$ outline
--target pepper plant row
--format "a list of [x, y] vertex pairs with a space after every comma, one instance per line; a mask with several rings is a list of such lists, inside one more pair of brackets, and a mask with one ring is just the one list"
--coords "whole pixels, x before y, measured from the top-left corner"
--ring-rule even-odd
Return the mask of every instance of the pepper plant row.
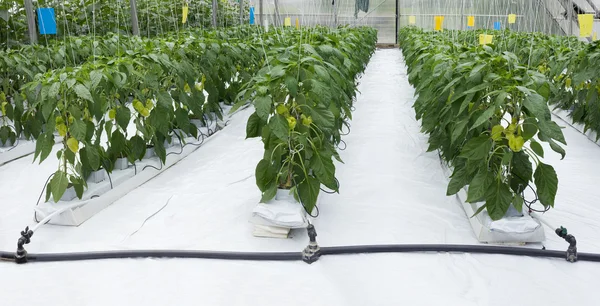
[[364, 69], [374, 51], [377, 38], [376, 30], [369, 28], [316, 28], [305, 31], [286, 29], [282, 35], [291, 39], [289, 43], [268, 49], [266, 55], [267, 59], [262, 68], [239, 95], [238, 106], [252, 98], [255, 111], [250, 117], [247, 124], [247, 138], [261, 137], [265, 150], [263, 158], [256, 167], [256, 183], [262, 193], [261, 202], [266, 202], [274, 198], [278, 189], [288, 189], [310, 214], [315, 206], [322, 185], [338, 193], [339, 187], [335, 175], [334, 158], [342, 162], [335, 147], [341, 142], [341, 131], [352, 117], [351, 110], [357, 87], [356, 78]]
[[[23, 85], [15, 92], [15, 80], [9, 79], [11, 99], [4, 99], [2, 104], [3, 116], [10, 117], [26, 136], [36, 138], [35, 158], [46, 159], [52, 151], [55, 131], [64, 138], [63, 146], [58, 153], [59, 167], [48, 184], [47, 201], [51, 196], [57, 202], [69, 186], [73, 186], [79, 198], [87, 186], [86, 177], [93, 171], [101, 168], [111, 171], [117, 158], [127, 157], [131, 163], [142, 159], [148, 146], [152, 146], [163, 163], [166, 157], [164, 142], [170, 142], [175, 129], [183, 135], [197, 136], [197, 126], [190, 124], [190, 118], [205, 121], [205, 113], [221, 117], [220, 101], [232, 101], [242, 84], [246, 82], [262, 64], [262, 50], [252, 40], [260, 35], [259, 31], [239, 29], [242, 33], [255, 31], [257, 35], [246, 35], [243, 40], [235, 30], [225, 30], [217, 34], [203, 31], [181, 33], [168, 38], [120, 38], [123, 43], [118, 45], [123, 51], [115, 56], [102, 55], [110, 52], [110, 45], [78, 66], [67, 66], [36, 74], [31, 81]], [[131, 123], [136, 127], [133, 133], [128, 127]]]
[[600, 80], [597, 67], [600, 67], [600, 41], [589, 43], [580, 41], [576, 36], [555, 36], [537, 33], [514, 32], [509, 30], [503, 31], [480, 31], [454, 31], [446, 32], [456, 41], [471, 45], [478, 44], [478, 35], [484, 33], [494, 35], [494, 44], [489, 46], [498, 52], [508, 51], [515, 53], [522, 64], [545, 75], [549, 81], [546, 85], [537, 90], [547, 98], [552, 107], [559, 108], [570, 112], [572, 121], [584, 125], [586, 130], [593, 130], [600, 138]]
[[409, 82], [415, 86], [418, 97], [414, 104], [417, 117], [422, 123], [422, 131], [429, 134], [429, 151], [439, 150], [441, 158], [454, 168], [447, 191], [448, 195], [456, 194], [461, 188], [468, 186], [467, 203], [484, 202], [477, 213], [485, 209], [492, 219], [497, 220], [503, 217], [511, 205], [522, 212], [524, 191], [533, 182], [540, 204], [553, 208], [559, 180], [553, 167], [543, 162], [544, 152], [541, 142], [547, 142], [552, 149], [564, 157], [565, 152], [559, 143], [566, 144], [561, 128], [551, 120], [551, 113], [547, 103], [550, 96], [551, 83], [547, 77], [536, 69], [532, 69], [514, 53], [490, 46], [481, 46], [468, 41], [467, 37], [477, 37], [475, 32], [427, 32], [414, 28], [405, 28], [400, 31], [399, 40], [408, 66]]

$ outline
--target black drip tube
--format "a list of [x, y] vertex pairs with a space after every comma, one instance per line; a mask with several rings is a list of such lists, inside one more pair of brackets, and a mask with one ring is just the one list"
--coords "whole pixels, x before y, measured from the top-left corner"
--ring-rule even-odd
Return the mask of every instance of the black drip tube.
[[237, 252], [215, 251], [171, 250], [134, 250], [90, 252], [28, 254], [23, 245], [30, 243], [33, 232], [28, 227], [22, 232], [17, 244], [17, 251], [13, 253], [0, 251], [0, 261], [10, 261], [22, 264], [30, 261], [37, 262], [73, 261], [107, 259], [144, 258], [184, 258], [234, 260], [263, 261], [303, 261], [309, 264], [317, 261], [321, 256], [337, 255], [387, 253], [417, 253], [430, 252], [488, 254], [495, 254], [525, 256], [547, 258], [563, 258], [570, 262], [583, 261], [600, 262], [600, 254], [590, 253], [578, 253], [576, 247], [576, 240], [574, 236], [567, 233], [566, 229], [562, 227], [555, 230], [557, 235], [565, 239], [569, 244], [567, 251], [498, 246], [480, 245], [423, 244], [362, 245], [352, 246], [319, 247], [316, 240], [317, 234], [314, 224], [308, 224], [307, 233], [309, 237], [309, 245], [301, 252]]
[[[182, 258], [207, 259], [262, 261], [303, 261], [303, 252], [233, 252], [211, 251], [163, 250], [127, 250], [125, 251], [83, 252], [67, 253], [42, 253], [38, 254], [32, 253], [27, 254], [27, 261], [34, 262], [77, 261], [86, 260], [111, 259], [138, 258]], [[565, 258], [565, 251], [546, 250], [515, 247], [475, 245], [416, 244], [397, 244], [395, 245], [368, 245], [324, 247], [320, 247], [320, 256], [385, 253], [415, 253], [430, 252], [492, 254], [496, 254], [551, 258]], [[577, 253], [577, 261], [583, 261], [600, 262], [600, 254], [584, 253]], [[6, 261], [15, 261], [15, 252], [0, 252], [0, 259]]]

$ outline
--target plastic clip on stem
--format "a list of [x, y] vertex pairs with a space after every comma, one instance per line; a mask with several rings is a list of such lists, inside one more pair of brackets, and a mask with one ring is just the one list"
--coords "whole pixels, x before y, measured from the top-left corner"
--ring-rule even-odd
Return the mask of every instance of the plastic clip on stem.
[[307, 228], [307, 232], [309, 237], [309, 244], [302, 252], [302, 260], [307, 263], [311, 264], [319, 259], [321, 255], [321, 251], [316, 241], [317, 232], [313, 224], [309, 224]]
[[556, 229], [555, 231], [558, 236], [562, 238], [569, 243], [569, 246], [566, 253], [566, 260], [573, 263], [577, 261], [577, 248], [576, 244], [577, 244], [575, 237], [567, 232], [567, 229], [561, 226], [561, 227]]

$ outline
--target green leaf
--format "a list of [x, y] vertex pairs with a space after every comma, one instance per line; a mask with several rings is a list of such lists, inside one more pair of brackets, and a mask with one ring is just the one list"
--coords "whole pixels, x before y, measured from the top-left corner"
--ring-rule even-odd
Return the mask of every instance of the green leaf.
[[271, 79], [276, 79], [281, 77], [285, 74], [285, 70], [284, 66], [280, 65], [273, 67], [269, 72], [270, 77], [271, 75]]
[[61, 82], [56, 82], [51, 85], [49, 90], [48, 92], [48, 96], [52, 99], [56, 99], [59, 94]]
[[513, 200], [512, 203], [515, 208], [516, 209], [520, 212], [522, 212], [524, 200], [523, 199], [520, 194], [514, 194]]
[[515, 193], [519, 193], [523, 192], [529, 183], [531, 179], [533, 172], [532, 165], [528, 155], [522, 151], [521, 152], [513, 153], [513, 157], [512, 162], [510, 184], [512, 189]]
[[261, 159], [257, 165], [255, 172], [256, 183], [259, 188], [262, 192], [265, 192], [273, 182], [276, 182], [277, 170], [268, 160]]
[[72, 136], [76, 139], [81, 142], [84, 142], [86, 139], [87, 130], [87, 126], [86, 123], [81, 120], [77, 119], [75, 119], [69, 128], [71, 135]]
[[312, 116], [313, 122], [322, 129], [328, 130], [333, 128], [335, 125], [335, 118], [333, 114], [330, 110], [319, 104], [315, 107], [309, 109], [309, 115]]
[[277, 185], [275, 181], [271, 181], [268, 186], [264, 192], [262, 194], [260, 202], [262, 203], [266, 203], [272, 199], [276, 196], [277, 189]]
[[462, 136], [466, 129], [466, 125], [468, 124], [468, 119], [463, 119], [455, 125], [454, 129], [452, 130], [451, 139], [451, 143], [453, 143]]
[[132, 161], [139, 160], [141, 160], [145, 154], [146, 150], [146, 143], [143, 138], [137, 135], [135, 135], [130, 139], [131, 151], [131, 156]]
[[86, 145], [84, 149], [85, 149], [85, 154], [90, 167], [95, 171], [99, 169], [100, 167], [100, 158], [98, 150], [92, 146]]
[[298, 185], [298, 194], [301, 202], [304, 206], [307, 212], [311, 213], [314, 208], [316, 204], [320, 189], [320, 185], [319, 180], [311, 176], [307, 176], [303, 182]]
[[461, 167], [457, 167], [455, 168], [450, 181], [447, 188], [447, 196], [453, 195], [459, 192], [462, 187], [466, 186], [469, 182], [469, 174], [465, 165]]
[[504, 165], [510, 165], [508, 164], [512, 161], [513, 155], [513, 151], [509, 150], [503, 154], [503, 156], [501, 164]]
[[551, 114], [548, 106], [544, 99], [541, 95], [535, 93], [526, 96], [523, 101], [523, 106], [532, 114], [537, 117], [538, 120], [543, 121], [550, 120]]
[[118, 107], [116, 110], [116, 118], [115, 118], [118, 125], [125, 131], [127, 131], [127, 128], [129, 124], [131, 117], [131, 112], [129, 108], [127, 107]]
[[84, 190], [84, 186], [83, 183], [79, 182], [75, 183], [73, 183], [73, 188], [75, 189], [76, 195], [79, 199], [81, 199], [83, 195]]
[[36, 142], [36, 147], [35, 151], [34, 160], [36, 159], [39, 154], [40, 157], [40, 163], [44, 161], [49, 155], [50, 154], [55, 143], [54, 136], [52, 133], [42, 133], [38, 138]]
[[463, 147], [459, 156], [466, 158], [470, 160], [479, 160], [485, 158], [489, 155], [492, 145], [491, 139], [486, 135], [482, 135], [477, 137], [470, 139], [464, 147]]
[[254, 104], [256, 111], [256, 113], [261, 120], [267, 121], [271, 112], [272, 106], [272, 100], [271, 96], [259, 96], [254, 100]]
[[68, 182], [67, 175], [65, 172], [61, 171], [57, 171], [52, 178], [50, 182], [50, 187], [53, 197], [53, 202], [58, 203], [65, 192], [68, 186]]
[[173, 107], [173, 100], [171, 96], [168, 92], [164, 91], [162, 91], [157, 94], [157, 99], [158, 105], [160, 105], [166, 109], [172, 109]]
[[159, 142], [156, 137], [153, 139], [154, 149], [156, 154], [164, 165], [165, 161], [166, 163], [166, 150], [164, 146], [164, 142]]
[[95, 70], [91, 72], [90, 71], [91, 88], [92, 90], [96, 88], [102, 80], [103, 76], [102, 72], [98, 70]]
[[269, 121], [268, 126], [269, 128], [276, 137], [282, 140], [287, 141], [288, 139], [289, 127], [288, 122], [284, 116], [280, 115], [274, 115], [276, 116], [271, 117]]
[[114, 130], [111, 136], [110, 146], [110, 150], [115, 154], [118, 154], [123, 152], [125, 150], [126, 146], [126, 140], [124, 136], [119, 130]]
[[335, 181], [335, 167], [333, 163], [331, 155], [327, 156], [322, 152], [315, 152], [312, 156], [310, 160], [310, 165], [312, 170], [321, 183], [327, 187], [332, 190], [338, 191], [338, 187]]
[[523, 129], [522, 136], [524, 139], [526, 141], [534, 137], [538, 131], [537, 124], [537, 122], [535, 118], [526, 118], [522, 126]]
[[494, 220], [498, 220], [502, 218], [506, 213], [513, 199], [513, 195], [508, 186], [500, 180], [495, 180], [489, 187], [487, 192], [486, 199], [486, 206], [489, 216]]
[[315, 65], [314, 68], [317, 75], [325, 81], [329, 81], [330, 80], [330, 76], [328, 72], [327, 73], [327, 69], [322, 66], [318, 65]]
[[486, 167], [482, 166], [477, 173], [473, 179], [470, 183], [468, 189], [468, 193], [467, 197], [466, 202], [470, 203], [474, 203], [483, 200], [489, 187], [494, 181], [494, 176], [492, 172]]
[[539, 156], [543, 158], [544, 156], [544, 152], [542, 147], [539, 143], [532, 139], [531, 142], [530, 146], [533, 151]]
[[470, 130], [474, 129], [486, 122], [489, 122], [490, 119], [494, 114], [496, 110], [497, 109], [493, 106], [491, 106], [482, 113], [471, 127]]
[[93, 99], [91, 94], [89, 90], [85, 86], [81, 84], [77, 84], [76, 86], [75, 84], [74, 90], [77, 96], [82, 99], [92, 102], [93, 102]]
[[544, 206], [550, 206], [554, 207], [554, 202], [558, 187], [558, 179], [555, 171], [553, 167], [549, 165], [543, 163], [539, 163], [534, 174], [534, 180], [536, 187], [537, 194], [540, 201]]
[[260, 118], [258, 116], [256, 112], [255, 111], [248, 119], [248, 121], [246, 127], [246, 139], [251, 138], [257, 137], [261, 136], [261, 133], [263, 125]]
[[547, 137], [543, 136], [545, 135], [541, 133], [539, 135], [538, 133], [538, 138], [542, 141], [549, 143], [551, 149], [557, 153], [561, 154], [561, 160], [565, 158], [566, 152], [562, 147], [551, 139]]
[[285, 83], [288, 90], [288, 91], [292, 97], [296, 97], [296, 96], [298, 92], [298, 83], [297, 79], [291, 76], [287, 76], [285, 79]]
[[566, 145], [567, 144], [564, 138], [564, 136], [560, 127], [554, 122], [549, 120], [545, 121], [546, 120], [540, 120], [538, 125], [540, 132], [541, 133], [550, 138], [558, 141]]

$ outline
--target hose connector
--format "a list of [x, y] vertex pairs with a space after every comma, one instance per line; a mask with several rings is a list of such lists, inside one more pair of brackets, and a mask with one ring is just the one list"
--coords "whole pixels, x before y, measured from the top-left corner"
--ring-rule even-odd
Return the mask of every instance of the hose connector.
[[17, 250], [15, 256], [15, 262], [19, 264], [26, 263], [28, 260], [27, 256], [27, 252], [24, 248], [24, 245], [30, 243], [30, 240], [33, 234], [33, 231], [29, 230], [29, 227], [26, 227], [24, 231], [21, 231], [21, 236], [18, 240], [17, 245]]
[[562, 238], [569, 243], [569, 246], [566, 253], [566, 260], [573, 263], [577, 261], [577, 248], [576, 244], [577, 244], [575, 237], [567, 232], [567, 229], [561, 226], [561, 227], [556, 229], [556, 231], [555, 231], [558, 236]]
[[309, 237], [309, 244], [302, 252], [302, 258], [305, 263], [311, 264], [319, 259], [321, 252], [320, 248], [316, 241], [317, 232], [313, 224], [309, 224], [307, 228], [307, 232]]

